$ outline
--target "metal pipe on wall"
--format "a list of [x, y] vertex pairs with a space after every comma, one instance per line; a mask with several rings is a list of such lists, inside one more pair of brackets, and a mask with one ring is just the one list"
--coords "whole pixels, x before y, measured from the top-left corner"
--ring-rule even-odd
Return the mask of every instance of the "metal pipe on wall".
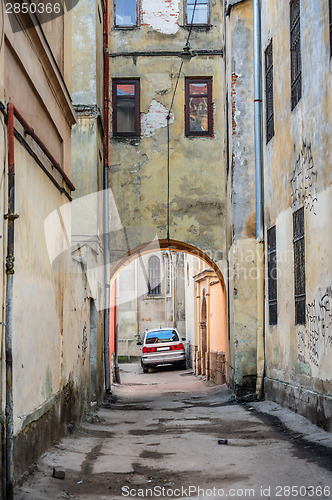
[[254, 31], [253, 35], [254, 49], [254, 125], [255, 147], [255, 166], [256, 188], [256, 238], [257, 260], [257, 364], [256, 395], [257, 399], [261, 399], [263, 392], [264, 371], [265, 365], [264, 336], [264, 238], [263, 215], [263, 178], [262, 155], [262, 145], [261, 110], [262, 106], [261, 85], [261, 31], [260, 8], [260, 0], [253, 0], [253, 25]]
[[68, 186], [72, 190], [70, 191], [75, 191], [75, 187], [58, 162], [54, 158], [45, 145], [41, 140], [35, 133], [33, 128], [29, 126], [25, 119], [23, 117], [18, 111], [15, 107], [13, 107], [15, 116], [20, 123], [23, 127], [27, 135], [30, 135], [38, 145], [50, 161], [55, 169], [58, 171]]
[[15, 213], [15, 172], [14, 149], [14, 107], [12, 103], [9, 103], [7, 108], [8, 114], [8, 205], [8, 213], [4, 216], [7, 221], [7, 245], [6, 268], [6, 299], [5, 332], [6, 377], [6, 406], [5, 410], [6, 422], [6, 500], [13, 500], [14, 476], [14, 440], [13, 429], [14, 425], [13, 420], [13, 369], [12, 346], [12, 330], [13, 308], [13, 288], [14, 266], [14, 223], [18, 216]]
[[108, 39], [108, 1], [106, 1], [103, 22], [103, 45], [104, 67], [104, 128], [105, 132], [104, 141], [104, 178], [103, 203], [104, 245], [104, 270], [105, 298], [104, 321], [104, 356], [105, 378], [105, 389], [108, 393], [111, 387], [110, 376], [110, 354], [109, 341], [110, 319], [110, 287], [109, 264], [110, 253], [109, 228], [109, 62]]

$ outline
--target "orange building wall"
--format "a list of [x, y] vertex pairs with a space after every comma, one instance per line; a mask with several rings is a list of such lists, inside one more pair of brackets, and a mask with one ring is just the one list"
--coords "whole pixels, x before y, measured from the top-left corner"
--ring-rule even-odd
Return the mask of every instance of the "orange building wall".
[[220, 352], [226, 352], [227, 345], [226, 310], [226, 306], [225, 295], [223, 291], [220, 282], [210, 285], [210, 350]]

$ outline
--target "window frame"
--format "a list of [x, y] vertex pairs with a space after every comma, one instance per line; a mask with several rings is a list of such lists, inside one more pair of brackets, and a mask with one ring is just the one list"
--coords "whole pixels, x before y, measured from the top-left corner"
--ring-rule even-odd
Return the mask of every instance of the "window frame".
[[[140, 78], [113, 78], [112, 81], [112, 133], [113, 137], [136, 137], [140, 136]], [[117, 84], [131, 84], [135, 85], [135, 95], [133, 99], [135, 100], [135, 132], [119, 132], [117, 129], [117, 107], [118, 99], [122, 97], [117, 95]]]
[[139, 28], [140, 24], [140, 1], [136, 0], [136, 24], [134, 25], [118, 25], [116, 22], [116, 8], [117, 0], [113, 0], [113, 14], [114, 20], [113, 18], [114, 24], [114, 28], [117, 29], [134, 29]]
[[[274, 225], [268, 229], [267, 234], [267, 244], [268, 276], [268, 295], [269, 317], [269, 325], [274, 326], [278, 324], [278, 285], [277, 281], [278, 267], [277, 259], [276, 236], [276, 226]], [[271, 275], [274, 271], [275, 276]]]
[[[194, 23], [194, 21], [191, 25], [191, 19], [188, 20], [188, 11], [187, 6], [188, 0], [184, 0], [184, 23], [185, 27], [191, 27], [189, 26], [196, 27], [205, 27], [210, 26], [210, 10], [211, 4], [210, 0], [206, 0], [207, 8], [207, 22], [205, 23]], [[197, 8], [197, 3], [196, 6]]]
[[305, 269], [306, 271], [305, 260], [305, 226], [304, 207], [302, 207], [293, 213], [293, 238], [294, 260], [294, 290], [295, 312], [295, 325], [306, 325], [306, 276]]
[[265, 50], [265, 83], [266, 115], [266, 145], [273, 138], [275, 134], [274, 123], [274, 93], [273, 56], [273, 39], [271, 39]]
[[[213, 137], [213, 117], [212, 94], [212, 77], [186, 77], [185, 80], [185, 137]], [[206, 83], [207, 85], [208, 110], [208, 131], [190, 131], [190, 112], [189, 99], [190, 101], [189, 85], [192, 83]]]
[[[157, 297], [161, 296], [161, 265], [160, 258], [153, 254], [149, 259], [148, 264], [148, 296], [153, 297]], [[157, 268], [152, 268], [153, 262], [158, 263]]]
[[[293, 110], [301, 99], [302, 97], [302, 65], [301, 42], [301, 0], [290, 0], [290, 59], [291, 69], [290, 73], [291, 79], [291, 110]], [[299, 12], [296, 16], [296, 9], [297, 5]], [[294, 72], [297, 67], [299, 67], [298, 73]], [[296, 32], [298, 29], [298, 38]]]

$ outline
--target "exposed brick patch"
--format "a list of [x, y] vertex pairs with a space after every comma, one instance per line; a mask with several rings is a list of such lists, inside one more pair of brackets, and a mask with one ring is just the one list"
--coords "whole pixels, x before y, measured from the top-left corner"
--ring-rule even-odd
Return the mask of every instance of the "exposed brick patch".
[[178, 31], [179, 27], [177, 22], [179, 14], [179, 0], [142, 0], [141, 17], [141, 26], [148, 26], [157, 31], [164, 34], [174, 34]]

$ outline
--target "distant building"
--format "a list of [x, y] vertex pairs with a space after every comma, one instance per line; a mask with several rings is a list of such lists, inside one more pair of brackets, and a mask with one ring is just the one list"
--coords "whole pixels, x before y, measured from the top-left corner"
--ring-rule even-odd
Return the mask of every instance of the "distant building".
[[118, 350], [119, 361], [128, 361], [140, 358], [140, 346], [137, 346], [137, 341], [142, 339], [146, 330], [155, 328], [170, 327], [176, 327], [181, 337], [186, 337], [185, 318], [184, 271], [184, 253], [167, 251], [151, 253], [138, 257], [122, 270], [117, 279], [117, 308], [118, 320], [117, 324]]

